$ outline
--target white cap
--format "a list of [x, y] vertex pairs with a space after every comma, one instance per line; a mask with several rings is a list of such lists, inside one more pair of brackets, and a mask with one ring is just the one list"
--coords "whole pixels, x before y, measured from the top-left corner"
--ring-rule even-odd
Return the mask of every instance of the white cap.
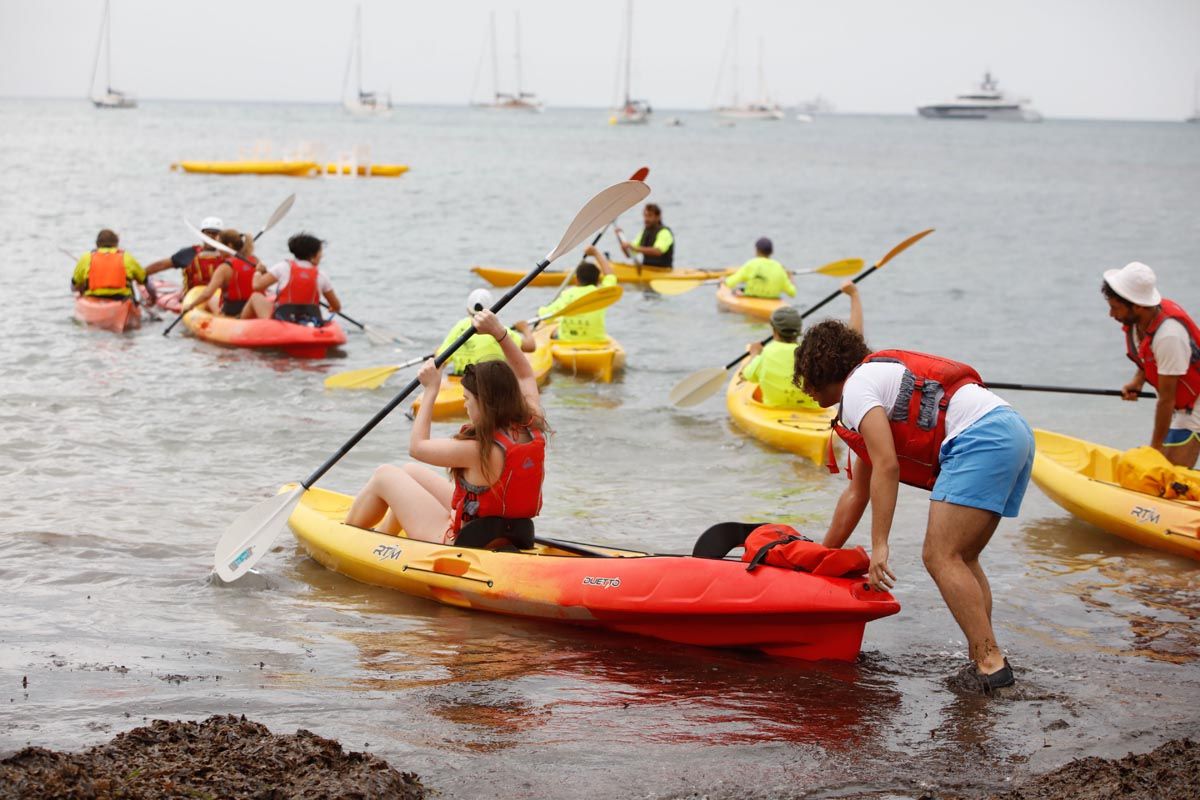
[[201, 231], [216, 230], [221, 231], [224, 227], [223, 222], [219, 217], [211, 216], [203, 219], [199, 226]]
[[494, 301], [491, 292], [486, 289], [480, 288], [471, 292], [468, 298], [467, 307], [469, 314], [492, 307]]
[[1156, 287], [1156, 276], [1150, 267], [1140, 262], [1132, 262], [1120, 269], [1111, 269], [1104, 272], [1103, 276], [1105, 281], [1114, 292], [1127, 301], [1139, 306], [1152, 307], [1161, 304], [1162, 298]]

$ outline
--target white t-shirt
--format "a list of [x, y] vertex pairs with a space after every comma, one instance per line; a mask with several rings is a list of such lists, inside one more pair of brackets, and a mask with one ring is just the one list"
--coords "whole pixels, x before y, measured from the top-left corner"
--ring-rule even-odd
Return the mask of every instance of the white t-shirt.
[[[1191, 343], [1186, 327], [1176, 319], [1167, 319], [1157, 329], [1151, 342], [1151, 348], [1160, 375], [1181, 376], [1187, 373], [1191, 356]], [[1191, 412], [1181, 409], [1175, 411], [1170, 424], [1171, 428], [1180, 428], [1200, 432], [1200, 408], [1193, 408]]]
[[[841, 411], [842, 424], [855, 431], [868, 411], [880, 406], [889, 417], [898, 397], [905, 368], [903, 364], [888, 362], [862, 364], [856, 369], [844, 384]], [[962, 386], [953, 396], [947, 408], [944, 443], [950, 440], [993, 409], [1010, 405], [997, 395], [978, 385]]]
[[[286, 286], [290, 278], [290, 274], [291, 262], [288, 260], [277, 263], [267, 271], [276, 278], [278, 282], [276, 287], [277, 293], [281, 293]], [[322, 272], [318, 271], [318, 289], [323, 294], [332, 290], [332, 285], [328, 277]], [[297, 264], [304, 266], [312, 266], [309, 262], [302, 260], [297, 260]]]

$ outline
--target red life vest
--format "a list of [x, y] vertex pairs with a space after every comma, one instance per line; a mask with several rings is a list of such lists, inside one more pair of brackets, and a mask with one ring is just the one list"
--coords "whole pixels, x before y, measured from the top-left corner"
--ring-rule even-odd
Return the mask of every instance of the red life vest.
[[[194, 246], [196, 253], [192, 261], [183, 271], [184, 287], [185, 291], [190, 288], [207, 286], [217, 268], [226, 261], [226, 255], [213, 251], [207, 251], [198, 246]], [[200, 255], [205, 252], [211, 252], [213, 255]]]
[[257, 271], [257, 264], [238, 257], [232, 257], [228, 262], [232, 269], [232, 275], [228, 283], [223, 290], [223, 300], [228, 301], [245, 301], [254, 293], [253, 280]]
[[745, 539], [742, 561], [748, 563], [747, 571], [752, 571], [762, 563], [794, 570], [835, 577], [865, 575], [869, 569], [870, 559], [862, 546], [851, 549], [830, 548], [815, 542], [801, 535], [791, 526], [780, 524], [764, 524], [754, 529]]
[[542, 502], [541, 489], [544, 473], [545, 438], [542, 432], [530, 427], [525, 427], [531, 441], [519, 442], [504, 432], [497, 432], [494, 439], [504, 452], [504, 466], [498, 479], [484, 491], [476, 493], [460, 480], [456, 481], [451, 505], [453, 516], [446, 543], [452, 543], [459, 530], [470, 520], [486, 517], [501, 517], [511, 519], [524, 519], [538, 516]]
[[1147, 381], [1157, 389], [1159, 373], [1152, 347], [1152, 341], [1155, 333], [1166, 320], [1174, 319], [1181, 323], [1188, 333], [1191, 353], [1187, 372], [1178, 379], [1174, 408], [1192, 410], [1200, 393], [1200, 328], [1177, 303], [1164, 298], [1161, 302], [1161, 312], [1151, 321], [1141, 342], [1136, 341], [1136, 327], [1125, 325], [1127, 355], [1144, 373]]
[[[945, 417], [950, 400], [962, 386], [974, 384], [984, 386], [983, 380], [973, 368], [965, 364], [936, 356], [903, 350], [885, 350], [868, 355], [862, 363], [883, 362], [899, 363], [906, 367], [897, 399], [889, 420], [899, 464], [900, 481], [919, 488], [932, 489], [939, 472], [939, 452], [945, 437]], [[833, 423], [834, 429], [854, 453], [866, 463], [870, 462], [864, 439], [860, 434], [841, 425], [840, 409]], [[833, 459], [831, 439], [828, 463], [831, 472], [839, 471]]]
[[124, 266], [125, 254], [121, 249], [108, 252], [92, 251], [89, 264], [87, 289], [88, 293], [99, 290], [127, 289], [128, 279]]
[[319, 284], [318, 280], [319, 272], [317, 266], [292, 260], [290, 266], [288, 282], [278, 294], [276, 298], [276, 306], [291, 305], [319, 305], [320, 299]]

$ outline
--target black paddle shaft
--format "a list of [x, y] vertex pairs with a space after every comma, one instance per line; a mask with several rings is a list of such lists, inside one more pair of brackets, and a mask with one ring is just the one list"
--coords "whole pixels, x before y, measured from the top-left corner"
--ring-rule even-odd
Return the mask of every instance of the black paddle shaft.
[[[986, 386], [990, 389], [1045, 392], [1119, 397], [1123, 395], [1122, 390], [1055, 386], [992, 382], [986, 381]], [[1151, 392], [1142, 391], [1136, 395], [1140, 398], [1153, 399], [1158, 396]]]
[[[844, 293], [840, 289], [832, 293], [801, 314], [801, 319], [805, 319]], [[856, 284], [875, 271], [879, 266], [872, 266], [853, 278], [852, 282]], [[748, 353], [743, 353], [724, 366], [724, 370], [729, 370], [733, 368], [748, 356]], [[773, 334], [763, 339], [760, 343], [764, 346], [770, 342], [773, 338]]]
[[[420, 386], [419, 378], [415, 378], [378, 412], [328, 459], [300, 484], [307, 490], [314, 484], [364, 437]], [[543, 260], [530, 272], [526, 275], [490, 309], [494, 313], [498, 313], [522, 290], [549, 266], [550, 260]], [[443, 351], [437, 354], [434, 359], [435, 366], [440, 367], [477, 332], [470, 326], [462, 335]]]

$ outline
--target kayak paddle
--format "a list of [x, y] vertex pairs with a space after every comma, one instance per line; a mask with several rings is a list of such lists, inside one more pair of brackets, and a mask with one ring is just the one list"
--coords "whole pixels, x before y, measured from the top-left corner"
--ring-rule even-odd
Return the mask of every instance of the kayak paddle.
[[[989, 389], [1046, 392], [1073, 394], [1123, 397], [1122, 391], [1115, 389], [1104, 389], [1073, 387], [1038, 385], [1010, 383], [1004, 383], [985, 381], [985, 385]], [[1136, 394], [1140, 398], [1153, 399], [1157, 397], [1155, 393], [1143, 391]]]
[[373, 325], [368, 325], [358, 322], [342, 312], [333, 310], [324, 301], [320, 305], [336, 315], [341, 317], [363, 331], [371, 343], [375, 345], [396, 344], [412, 345], [413, 341], [405, 337], [380, 329]]
[[[698, 404], [714, 394], [724, 385], [727, 371], [733, 368], [748, 356], [748, 352], [744, 352], [723, 367], [713, 367], [702, 369], [687, 376], [673, 387], [669, 395], [669, 402], [678, 407], [688, 407]], [[852, 278], [855, 285], [886, 264], [896, 256], [928, 234], [932, 233], [934, 229], [928, 229], [912, 236], [895, 246], [882, 258], [871, 267]], [[842, 294], [838, 289], [801, 314], [803, 320]], [[764, 346], [772, 340], [772, 334], [761, 341]]]
[[[649, 168], [644, 166], [634, 173], [629, 180], [644, 182], [649, 173]], [[564, 272], [564, 277], [558, 288], [558, 293], [561, 293], [566, 286], [575, 270], [569, 270]], [[608, 224], [592, 239], [591, 245], [595, 247], [608, 229]]]
[[[683, 294], [703, 285], [711, 285], [719, 283], [724, 278], [698, 279], [677, 279], [660, 278], [649, 281], [650, 288], [661, 295], [672, 296]], [[821, 274], [833, 277], [848, 277], [857, 273], [864, 267], [863, 259], [846, 259], [839, 261], [833, 262], [817, 268], [790, 272], [791, 275]]]
[[[224, 532], [215, 549], [214, 566], [217, 575], [224, 581], [233, 581], [245, 574], [266, 553], [306, 491], [419, 386], [419, 381], [414, 378], [330, 457], [296, 488], [260, 502], [238, 516]], [[607, 188], [596, 195], [579, 211], [563, 235], [558, 245], [491, 308], [492, 313], [498, 313], [552, 262], [646, 197], [651, 189], [640, 181], [624, 181]], [[459, 338], [434, 358], [435, 365], [442, 366], [476, 331], [469, 327]]]
[[[435, 356], [431, 354], [396, 365], [367, 368], [337, 373], [326, 378], [323, 385], [328, 389], [362, 389], [367, 390], [379, 388], [395, 371], [415, 365]], [[619, 301], [623, 291], [619, 285], [600, 288], [577, 299], [552, 314], [527, 320], [532, 325], [563, 316], [570, 316], [597, 311]]]

